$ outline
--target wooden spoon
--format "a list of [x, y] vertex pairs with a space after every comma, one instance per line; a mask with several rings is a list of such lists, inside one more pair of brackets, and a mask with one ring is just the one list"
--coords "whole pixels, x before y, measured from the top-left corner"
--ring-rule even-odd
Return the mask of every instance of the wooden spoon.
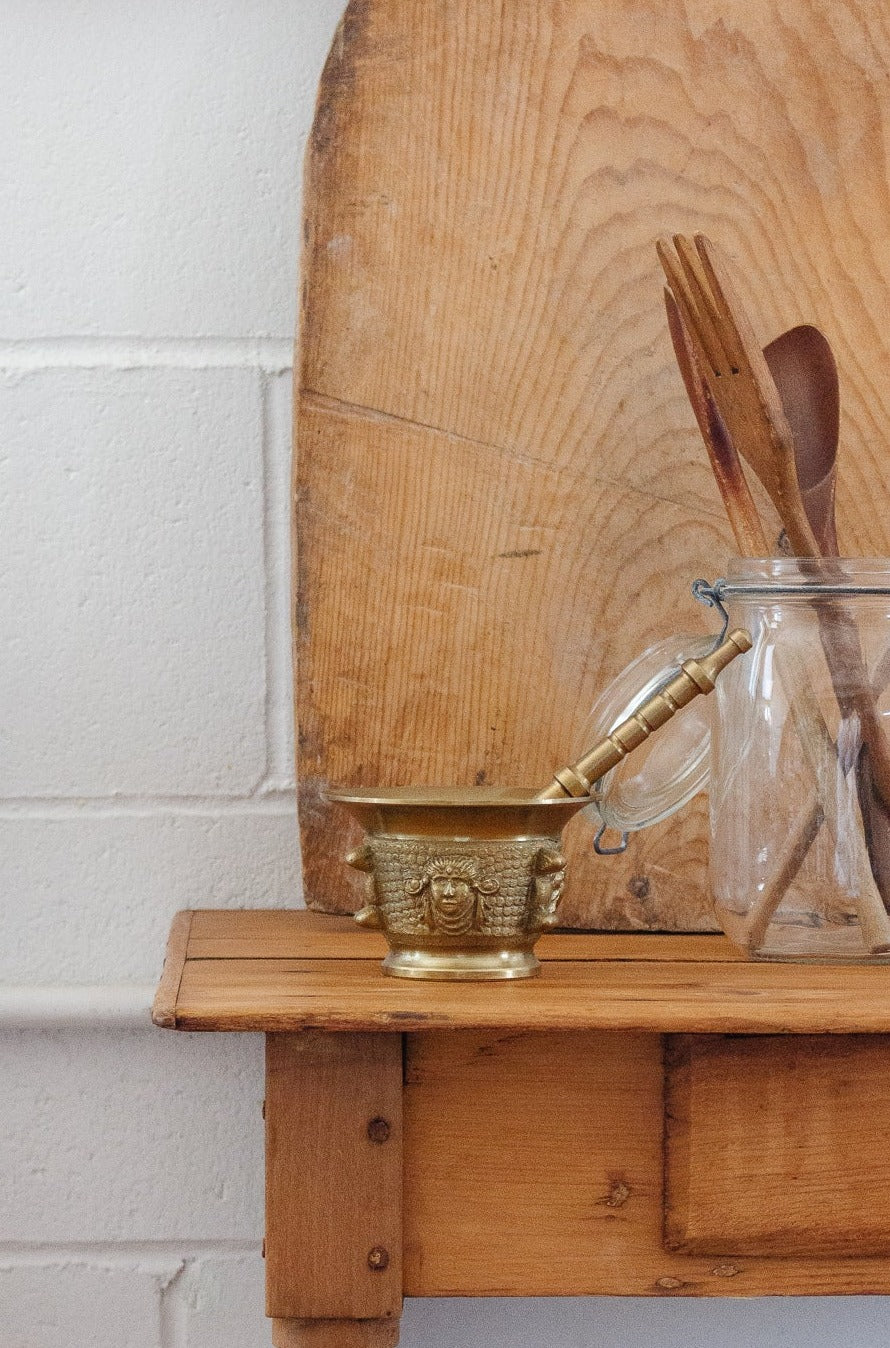
[[[763, 350], [794, 436], [795, 460], [803, 503], [813, 531], [825, 557], [838, 557], [835, 504], [837, 454], [839, 431], [839, 387], [836, 363], [827, 338], [816, 328], [806, 324], [786, 332]], [[873, 787], [868, 747], [862, 746], [856, 770], [857, 793], [866, 841], [871, 875], [863, 874], [859, 880], [864, 891], [873, 879], [886, 907], [890, 896], [890, 814]], [[866, 927], [866, 918], [860, 914], [866, 941], [882, 936], [879, 930]], [[871, 949], [886, 948], [871, 944]]]
[[838, 557], [835, 511], [836, 476], [839, 429], [839, 385], [837, 368], [830, 343], [815, 326], [801, 325], [784, 333], [764, 348], [764, 355], [793, 435], [795, 463], [804, 508], [823, 556]]

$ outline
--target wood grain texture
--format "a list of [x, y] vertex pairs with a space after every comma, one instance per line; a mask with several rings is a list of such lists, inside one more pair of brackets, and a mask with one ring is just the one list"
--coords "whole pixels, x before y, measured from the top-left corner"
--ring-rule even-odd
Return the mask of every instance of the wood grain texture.
[[611, 1029], [682, 1033], [890, 1033], [889, 970], [878, 966], [819, 966], [748, 962], [719, 935], [553, 933], [541, 939], [542, 974], [537, 978], [516, 983], [455, 984], [386, 978], [377, 963], [383, 952], [378, 934], [356, 928], [350, 919], [307, 912], [200, 910], [192, 912], [176, 1000], [170, 1011], [175, 1029], [289, 1032], [309, 1028], [343, 1031], [397, 1031], [430, 1028], [553, 1030]]
[[222, 960], [234, 958], [341, 958], [382, 960], [389, 948], [381, 932], [359, 926], [352, 918], [305, 910], [283, 909], [253, 909], [231, 910], [204, 909], [194, 911], [187, 958]]
[[837, 970], [800, 971], [793, 966], [752, 968], [737, 962], [724, 964], [554, 961], [545, 964], [540, 977], [521, 984], [426, 984], [384, 977], [368, 960], [265, 960], [226, 960], [222, 969], [200, 960], [187, 962], [176, 1015], [178, 1029], [213, 1031], [293, 1031], [310, 1028], [340, 1031], [399, 1031], [431, 1029], [571, 1030], [596, 1029], [682, 1033], [888, 1033], [890, 1025], [886, 970], [861, 969], [840, 978]]
[[[352, 918], [303, 910], [205, 910], [191, 910], [190, 934], [184, 958], [211, 960], [246, 959], [362, 959], [381, 962], [389, 948], [381, 932], [357, 925]], [[534, 947], [543, 960], [579, 960], [583, 959], [691, 961], [742, 961], [745, 957], [720, 935], [629, 933], [601, 934], [557, 931], [544, 934]]]
[[[890, 135], [890, 24], [881, 0], [755, 0], [727, 11], [713, 0], [669, 0], [656, 7], [636, 1], [498, 0], [351, 0], [324, 74], [307, 162], [300, 363], [297, 378], [297, 614], [300, 812], [309, 903], [338, 909], [356, 903], [339, 858], [352, 828], [323, 802], [326, 783], [541, 783], [573, 750], [592, 699], [629, 659], [662, 634], [704, 626], [687, 594], [692, 578], [721, 571], [732, 541], [670, 350], [653, 241], [660, 232], [706, 230], [734, 259], [743, 302], [760, 320], [762, 342], [803, 319], [819, 324], [835, 347], [843, 386], [838, 524], [842, 550], [865, 555], [890, 552], [890, 477], [881, 468], [890, 386], [884, 319], [890, 299], [890, 200], [883, 147]], [[587, 820], [571, 825], [564, 919], [607, 927], [707, 928], [705, 812], [701, 806], [633, 841], [626, 857], [593, 861]]]
[[666, 1244], [679, 1251], [715, 1255], [805, 1255], [847, 1257], [890, 1254], [890, 1162], [884, 1146], [890, 1124], [890, 1041], [885, 1037], [727, 1038], [712, 1036], [673, 1039], [668, 1057], [666, 1105]]
[[[285, 1319], [397, 1319], [401, 1313], [402, 1283], [402, 1045], [397, 1035], [268, 1035], [266, 1057], [266, 1311], [270, 1317]], [[381, 1142], [370, 1136], [369, 1124], [382, 1120], [388, 1124], [389, 1136]]]
[[652, 1035], [434, 1035], [409, 1036], [405, 1052], [405, 1293], [451, 1295], [457, 1288], [495, 1295], [575, 1295], [587, 1292], [608, 1265], [638, 1260], [641, 1232], [657, 1231], [661, 1212], [661, 1143], [658, 1124], [662, 1071], [660, 1039]]
[[[672, 503], [645, 515], [632, 535], [625, 530], [627, 493], [591, 482], [579, 493], [576, 479], [492, 450], [480, 459], [478, 448], [428, 430], [303, 408], [300, 444], [309, 445], [302, 543], [314, 557], [319, 603], [332, 603], [332, 642], [313, 645], [310, 675], [314, 696], [301, 702], [301, 814], [306, 894], [354, 894], [341, 857], [361, 837], [343, 811], [324, 806], [320, 798], [329, 781], [374, 784], [493, 781], [505, 784], [543, 784], [581, 742], [580, 731], [603, 677], [591, 663], [593, 614], [616, 634], [609, 643], [616, 670], [654, 640], [676, 566], [675, 547], [687, 558], [698, 547], [696, 573], [708, 568], [701, 540]], [[695, 814], [651, 832], [631, 858], [596, 859], [588, 821], [572, 823], [571, 892], [580, 897], [602, 890], [603, 876], [620, 870], [642, 913], [655, 902], [653, 888], [688, 912], [703, 857], [690, 826]], [[566, 514], [573, 494], [582, 496], [575, 517], [579, 537], [598, 540], [622, 566], [626, 591], [616, 585], [615, 573], [585, 567], [572, 576], [545, 549], [517, 558], [517, 518], [556, 522]], [[646, 623], [636, 618], [637, 647], [629, 645], [620, 629], [643, 565], [660, 580], [648, 586]], [[544, 685], [530, 676], [529, 649], [534, 648]], [[571, 702], [555, 695], [565, 679], [575, 688]], [[350, 722], [359, 738], [324, 730]], [[570, 925], [578, 919], [576, 904], [568, 903], [561, 917]], [[337, 452], [312, 451], [316, 434]], [[580, 632], [566, 616], [566, 603], [579, 614]], [[313, 534], [317, 518], [325, 521], [324, 541]], [[541, 602], [528, 614], [529, 595], [538, 592]], [[475, 479], [479, 496], [467, 491]]]
[[181, 980], [188, 952], [193, 914], [192, 910], [183, 910], [174, 916], [168, 939], [162, 975], [155, 996], [152, 1009], [152, 1022], [160, 1028], [176, 1028], [176, 1004]]
[[[890, 1291], [890, 1261], [885, 1258], [768, 1258], [689, 1255], [666, 1250], [662, 1243], [662, 1055], [658, 1036], [592, 1034], [409, 1035], [406, 1052], [405, 1127], [405, 1295], [585, 1295], [736, 1296]], [[713, 1165], [701, 1169], [702, 1183], [715, 1174]], [[738, 1077], [735, 1088], [742, 1094], [746, 1083]]]
[[522, 985], [498, 985], [412, 984], [410, 980], [386, 979], [369, 961], [230, 960], [222, 973], [201, 960], [187, 963], [177, 1009], [177, 1029], [215, 1031], [290, 1031], [304, 1029], [383, 1031], [438, 1029], [566, 1030], [591, 1028], [679, 1033], [887, 1033], [890, 1029], [886, 971], [865, 968], [839, 979], [832, 969], [815, 978], [808, 970], [798, 977], [737, 963], [722, 965], [620, 962], [552, 962], [544, 966], [541, 976]]
[[[179, 1028], [267, 1030], [267, 1302], [277, 1348], [393, 1348], [402, 1296], [604, 1294], [679, 1296], [890, 1293], [890, 1263], [882, 1221], [890, 1182], [880, 1146], [887, 1129], [887, 969], [747, 964], [719, 936], [557, 934], [541, 979], [513, 985], [418, 984], [385, 978], [368, 952], [374, 941], [342, 919], [309, 913], [206, 911], [174, 923], [180, 984], [171, 1019]], [[664, 1246], [664, 1031], [681, 1032], [668, 1055], [668, 1239], [717, 1244], [715, 1250]], [[276, 955], [281, 942], [300, 952], [300, 932], [313, 960]], [[385, 1268], [372, 1272], [369, 1255], [386, 1250]], [[337, 932], [350, 958], [335, 958]], [[724, 1253], [723, 1230], [731, 1232], [733, 1251]], [[573, 947], [585, 954], [579, 961], [562, 957]]]

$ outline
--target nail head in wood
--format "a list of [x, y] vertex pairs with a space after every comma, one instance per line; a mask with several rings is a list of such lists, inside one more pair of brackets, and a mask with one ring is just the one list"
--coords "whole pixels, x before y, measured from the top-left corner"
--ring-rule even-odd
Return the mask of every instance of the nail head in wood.
[[368, 1267], [374, 1271], [383, 1271], [389, 1266], [389, 1254], [385, 1247], [379, 1246], [375, 1246], [369, 1251], [367, 1259]]

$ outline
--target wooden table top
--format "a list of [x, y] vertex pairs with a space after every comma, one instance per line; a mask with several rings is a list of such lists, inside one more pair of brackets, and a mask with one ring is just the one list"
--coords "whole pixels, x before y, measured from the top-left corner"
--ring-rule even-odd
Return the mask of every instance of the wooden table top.
[[426, 982], [385, 977], [379, 963], [387, 948], [381, 935], [357, 928], [351, 920], [298, 910], [190, 910], [175, 916], [153, 1011], [154, 1023], [165, 1028], [212, 1031], [293, 1031], [308, 1029], [397, 1032], [448, 1029], [543, 1031], [605, 1029], [679, 1033], [890, 1033], [890, 971], [884, 967], [754, 963], [746, 960], [720, 935], [688, 935], [556, 933], [543, 937], [536, 948], [543, 965], [540, 977], [512, 982]]

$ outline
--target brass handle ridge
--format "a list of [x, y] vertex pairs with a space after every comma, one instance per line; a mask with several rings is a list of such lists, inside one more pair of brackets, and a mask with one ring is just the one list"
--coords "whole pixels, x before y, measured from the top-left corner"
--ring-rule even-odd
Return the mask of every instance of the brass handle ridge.
[[751, 649], [752, 643], [749, 633], [743, 629], [735, 629], [711, 653], [700, 660], [691, 659], [684, 662], [679, 672], [667, 681], [632, 715], [572, 765], [559, 770], [550, 784], [536, 796], [536, 800], [575, 798], [590, 795], [593, 785], [683, 707], [699, 695], [713, 691], [717, 677], [735, 658]]

